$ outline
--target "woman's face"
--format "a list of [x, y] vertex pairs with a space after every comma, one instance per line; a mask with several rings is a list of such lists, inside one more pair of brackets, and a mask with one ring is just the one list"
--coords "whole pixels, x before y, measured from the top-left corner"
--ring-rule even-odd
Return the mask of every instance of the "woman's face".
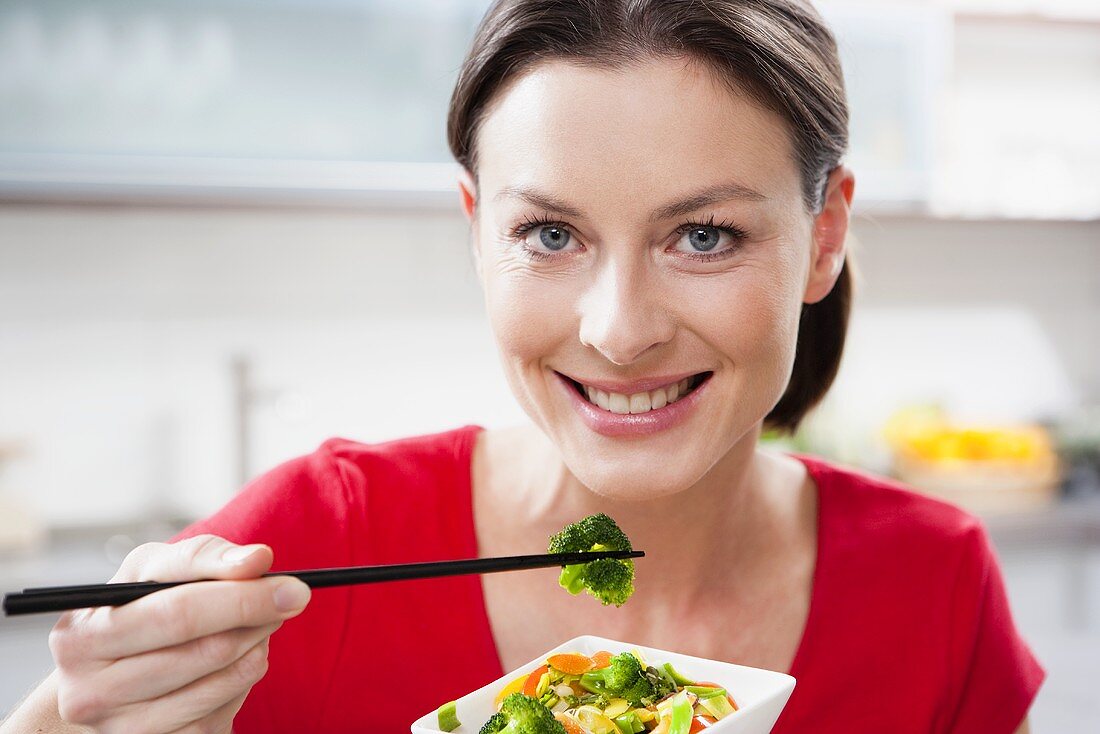
[[761, 421], [782, 395], [791, 371], [801, 304], [824, 297], [839, 271], [843, 233], [816, 220], [803, 203], [798, 173], [783, 119], [730, 90], [701, 65], [671, 60], [653, 60], [618, 70], [586, 68], [560, 61], [546, 62], [509, 83], [495, 98], [478, 134], [478, 181], [460, 180], [473, 233], [488, 312], [511, 388], [530, 417], [558, 447], [570, 472], [595, 492], [621, 498], [648, 498], [674, 493], [697, 483], [741, 441], [755, 441]]

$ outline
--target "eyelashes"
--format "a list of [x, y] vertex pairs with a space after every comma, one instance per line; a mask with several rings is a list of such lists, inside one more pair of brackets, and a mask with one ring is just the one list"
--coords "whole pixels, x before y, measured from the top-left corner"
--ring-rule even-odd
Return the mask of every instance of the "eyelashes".
[[[713, 229], [726, 234], [730, 240], [728, 246], [716, 252], [675, 250], [678, 254], [689, 259], [702, 262], [711, 262], [723, 259], [736, 253], [750, 234], [735, 223], [725, 220], [717, 220], [713, 214], [705, 221], [689, 221], [679, 225], [674, 232], [680, 236], [697, 229]], [[526, 244], [526, 235], [531, 231], [542, 226], [562, 228], [573, 236], [568, 224], [544, 214], [533, 215], [525, 214], [523, 221], [507, 231], [508, 238], [518, 245], [525, 257], [535, 261], [544, 261], [558, 256], [558, 252], [535, 249]]]

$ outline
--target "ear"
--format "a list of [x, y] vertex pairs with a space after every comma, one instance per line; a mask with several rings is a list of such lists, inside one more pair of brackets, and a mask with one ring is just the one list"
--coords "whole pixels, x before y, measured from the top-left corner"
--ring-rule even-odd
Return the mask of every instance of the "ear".
[[457, 181], [463, 210], [471, 226], [471, 246], [475, 267], [479, 280], [482, 274], [477, 221], [477, 185], [475, 179], [466, 168], [461, 167]]
[[824, 203], [821, 212], [815, 216], [813, 231], [813, 253], [803, 302], [809, 304], [815, 303], [825, 298], [832, 289], [839, 276], [845, 260], [845, 242], [849, 224], [851, 202], [854, 194], [855, 178], [851, 170], [844, 166], [838, 166], [830, 173], [827, 183]]
[[457, 181], [463, 210], [472, 225], [476, 216], [477, 192], [477, 185], [469, 171], [464, 166], [460, 170]]

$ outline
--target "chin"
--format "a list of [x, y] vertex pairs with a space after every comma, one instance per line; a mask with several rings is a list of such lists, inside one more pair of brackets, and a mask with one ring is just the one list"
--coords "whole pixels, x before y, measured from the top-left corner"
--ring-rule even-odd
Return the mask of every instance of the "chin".
[[696, 484], [706, 473], [706, 467], [700, 466], [696, 469], [682, 461], [639, 461], [630, 459], [618, 460], [601, 460], [596, 457], [588, 456], [575, 462], [566, 457], [566, 464], [571, 472], [583, 485], [596, 494], [609, 500], [622, 501], [642, 501], [659, 499], [681, 493]]

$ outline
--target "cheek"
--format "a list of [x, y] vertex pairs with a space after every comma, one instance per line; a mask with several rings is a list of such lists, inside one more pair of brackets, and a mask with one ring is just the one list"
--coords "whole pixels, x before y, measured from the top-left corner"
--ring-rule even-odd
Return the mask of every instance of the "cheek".
[[573, 309], [575, 298], [567, 281], [534, 273], [521, 265], [500, 258], [484, 264], [483, 277], [487, 313], [501, 354], [511, 378], [514, 371], [537, 368], [541, 358], [552, 353], [555, 347], [568, 339], [575, 328]]
[[722, 278], [705, 281], [688, 290], [683, 301], [694, 315], [685, 318], [699, 336], [732, 363], [734, 376], [741, 386], [760, 391], [762, 399], [774, 391], [784, 389], [789, 375], [796, 343], [801, 291], [795, 263], [771, 262], [747, 263]]

